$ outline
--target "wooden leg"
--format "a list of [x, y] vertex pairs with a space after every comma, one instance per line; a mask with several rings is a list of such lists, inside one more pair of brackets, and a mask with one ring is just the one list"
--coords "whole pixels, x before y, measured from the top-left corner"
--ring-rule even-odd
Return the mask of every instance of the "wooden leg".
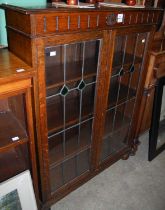
[[129, 153], [127, 153], [122, 156], [122, 160], [127, 160], [129, 157]]
[[130, 155], [133, 156], [136, 154], [138, 147], [140, 144], [140, 142], [138, 138], [134, 139], [134, 144], [133, 142], [132, 149]]

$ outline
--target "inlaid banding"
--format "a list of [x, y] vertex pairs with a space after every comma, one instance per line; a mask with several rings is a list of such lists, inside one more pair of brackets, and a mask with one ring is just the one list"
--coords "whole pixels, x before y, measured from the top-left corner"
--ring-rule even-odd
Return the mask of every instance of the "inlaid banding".
[[135, 23], [138, 23], [138, 19], [139, 15], [137, 12], [136, 16]]
[[88, 23], [87, 27], [90, 28], [90, 15], [88, 15]]
[[153, 11], [152, 18], [152, 23], [154, 23], [154, 17], [155, 15]]
[[149, 18], [150, 14], [148, 11], [147, 18], [146, 22], [148, 23], [149, 22]]
[[60, 17], [56, 16], [56, 31], [60, 30], [59, 29], [59, 18]]
[[70, 28], [70, 16], [68, 16], [68, 31]]
[[100, 15], [97, 15], [97, 19], [96, 26], [99, 27], [99, 25]]
[[47, 21], [46, 17], [42, 18], [44, 19], [43, 23], [44, 21], [44, 32], [48, 31], [47, 30]]
[[141, 17], [141, 23], [143, 23], [144, 16], [144, 12]]
[[78, 29], [80, 29], [81, 23], [81, 18], [79, 14], [78, 19]]
[[129, 23], [127, 24], [131, 24], [132, 16], [131, 14], [129, 17]]

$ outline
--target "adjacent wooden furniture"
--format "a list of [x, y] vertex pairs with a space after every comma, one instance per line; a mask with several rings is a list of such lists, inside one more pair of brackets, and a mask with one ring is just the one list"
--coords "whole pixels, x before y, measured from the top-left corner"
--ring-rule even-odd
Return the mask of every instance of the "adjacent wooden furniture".
[[162, 23], [162, 24], [159, 30], [154, 34], [154, 38], [151, 47], [150, 56], [147, 74], [145, 83], [144, 88], [143, 96], [141, 106], [141, 111], [139, 117], [139, 126], [137, 126], [137, 135], [141, 134], [149, 130], [151, 125], [151, 121], [153, 106], [155, 87], [157, 84], [158, 79], [160, 79], [165, 73], [165, 69], [163, 69], [163, 62], [165, 62], [165, 12]]
[[[162, 21], [162, 24], [159, 30], [155, 33], [151, 49], [148, 70], [144, 87], [144, 92], [141, 105], [139, 117], [139, 126], [137, 126], [137, 136], [149, 130], [149, 153], [148, 157], [150, 161], [158, 155], [165, 147], [162, 140], [163, 138], [164, 123], [163, 118], [161, 115], [161, 107], [163, 107], [162, 100], [163, 102], [162, 96], [163, 98], [163, 90], [165, 78], [165, 14], [164, 12], [164, 17]], [[162, 5], [163, 7], [163, 3], [162, 1]], [[158, 2], [161, 3], [161, 1]]]
[[0, 182], [4, 181], [9, 178], [27, 169], [30, 170], [33, 178], [34, 188], [37, 196], [38, 194], [38, 180], [37, 176], [35, 148], [34, 137], [34, 130], [32, 112], [32, 102], [31, 95], [32, 79], [34, 72], [32, 68], [11, 53], [6, 49], [1, 49], [0, 52]]
[[19, 57], [21, 58], [36, 70], [36, 77], [34, 77], [34, 91], [37, 143], [39, 162], [43, 208], [49, 208], [51, 204], [58, 200], [121, 158], [126, 159], [130, 154], [134, 154], [137, 148], [138, 143], [135, 139], [140, 102], [147, 71], [148, 59], [148, 53], [156, 26], [160, 23], [162, 16], [162, 10], [154, 9], [119, 9], [111, 8], [78, 9], [56, 8], [51, 7], [39, 8], [22, 8], [3, 5], [6, 15], [9, 49]]
[[153, 106], [155, 92], [155, 88], [157, 84], [157, 82], [161, 77], [165, 76], [165, 70], [164, 66], [165, 60], [165, 51], [156, 52], [152, 51], [150, 54], [150, 61], [148, 71], [144, 88], [144, 92], [141, 108], [143, 111], [141, 112], [143, 117], [141, 118], [140, 125], [140, 132], [137, 133], [143, 133], [149, 130], [151, 126], [151, 122]]

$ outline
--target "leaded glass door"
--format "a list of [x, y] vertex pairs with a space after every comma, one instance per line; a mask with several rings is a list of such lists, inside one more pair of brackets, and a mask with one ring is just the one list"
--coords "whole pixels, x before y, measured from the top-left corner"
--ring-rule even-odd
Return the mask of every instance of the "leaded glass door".
[[81, 175], [89, 171], [90, 169], [91, 142], [92, 136], [92, 130], [94, 114], [95, 101], [97, 77], [99, 70], [99, 55], [102, 41], [99, 39], [94, 40], [84, 41], [74, 43], [58, 45], [53, 47], [47, 47], [45, 50], [45, 58], [46, 96], [47, 122], [48, 131], [49, 163], [50, 185], [52, 193]]
[[103, 137], [103, 144], [101, 149], [100, 162], [104, 162], [115, 154], [125, 149], [128, 145], [129, 134], [131, 129], [131, 125], [133, 117], [137, 96], [137, 92], [140, 80], [142, 75], [143, 63], [148, 34], [149, 33], [131, 33], [133, 34], [117, 35], [115, 41], [115, 47], [112, 68], [112, 72], [110, 78], [110, 82], [109, 91], [106, 109], [105, 121]]

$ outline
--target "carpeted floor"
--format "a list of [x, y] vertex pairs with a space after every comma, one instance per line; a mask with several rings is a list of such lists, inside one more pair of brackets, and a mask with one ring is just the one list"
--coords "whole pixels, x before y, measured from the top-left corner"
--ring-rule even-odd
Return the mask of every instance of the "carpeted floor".
[[165, 151], [162, 153], [155, 159], [151, 162], [147, 162], [148, 150], [148, 135], [146, 134], [141, 137], [141, 144], [137, 153], [136, 156], [130, 158], [126, 161], [121, 160], [116, 163], [94, 178], [64, 198], [54, 205], [52, 206], [51, 210], [165, 210]]

